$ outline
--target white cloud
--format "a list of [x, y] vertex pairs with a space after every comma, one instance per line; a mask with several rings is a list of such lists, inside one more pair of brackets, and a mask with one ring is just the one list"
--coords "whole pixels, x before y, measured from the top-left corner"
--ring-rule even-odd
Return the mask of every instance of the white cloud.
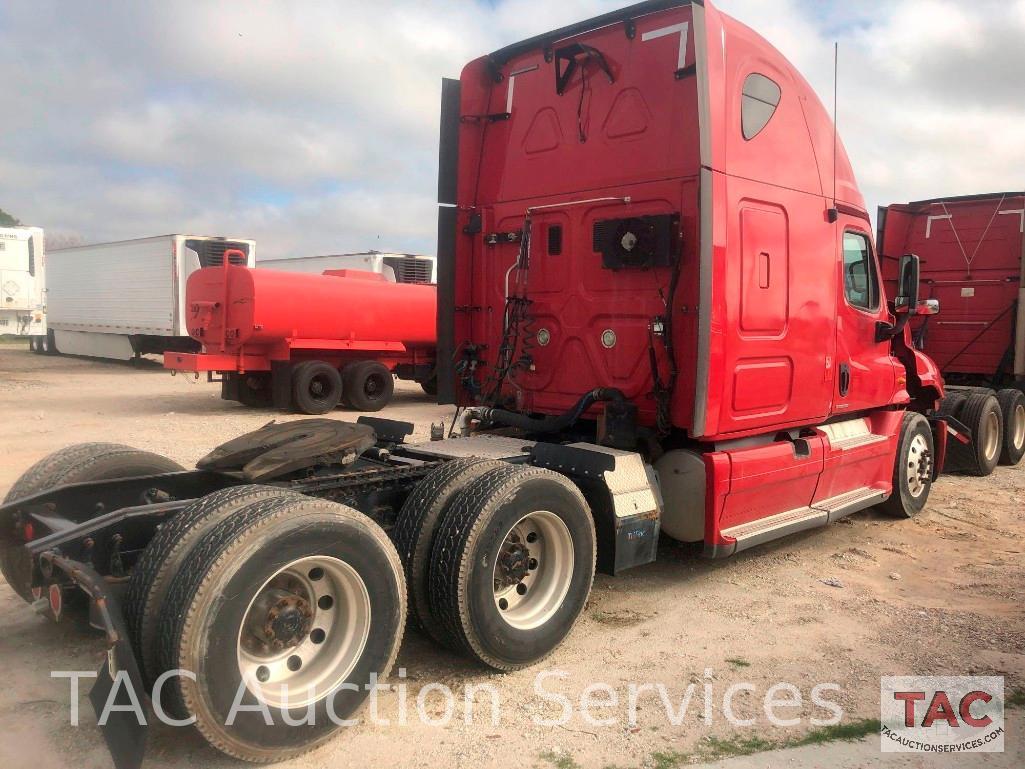
[[[72, 231], [94, 240], [193, 230], [256, 237], [265, 257], [374, 247], [425, 250], [433, 249], [438, 101], [441, 76], [457, 76], [464, 62], [504, 44], [620, 6], [607, 0], [507, 0], [493, 4], [467, 0], [307, 3], [272, 0], [258, 3], [114, 0], [103, 4], [32, 0], [7, 0], [0, 8], [0, 68], [5, 78], [3, 120], [0, 124], [0, 206], [55, 231]], [[812, 0], [721, 0], [719, 6], [762, 33], [793, 61], [830, 105], [833, 37], [841, 39], [840, 129], [869, 204], [1022, 187], [1025, 165], [1025, 105], [1020, 79], [1025, 63], [1025, 1], [958, 3], [945, 0], [901, 0], [869, 7]]]

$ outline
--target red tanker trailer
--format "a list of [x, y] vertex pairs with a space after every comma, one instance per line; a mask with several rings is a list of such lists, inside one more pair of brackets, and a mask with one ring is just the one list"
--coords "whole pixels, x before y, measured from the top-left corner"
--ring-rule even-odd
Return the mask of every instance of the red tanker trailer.
[[391, 283], [380, 274], [350, 270], [328, 271], [320, 275], [254, 269], [230, 264], [226, 259], [225, 266], [198, 270], [188, 279], [186, 297], [188, 334], [204, 346], [200, 354], [165, 352], [164, 366], [174, 371], [221, 373], [222, 397], [255, 406], [272, 405], [309, 414], [324, 414], [341, 403], [361, 411], [378, 411], [390, 401], [394, 387], [393, 376], [418, 382], [429, 395], [435, 393], [436, 287], [429, 285]]

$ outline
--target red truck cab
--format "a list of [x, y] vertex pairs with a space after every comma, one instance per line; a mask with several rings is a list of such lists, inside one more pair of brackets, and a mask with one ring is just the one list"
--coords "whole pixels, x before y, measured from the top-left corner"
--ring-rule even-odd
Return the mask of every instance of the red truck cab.
[[894, 498], [895, 462], [910, 428], [928, 433], [928, 445], [917, 445], [913, 471], [924, 477], [935, 474], [946, 433], [922, 417], [943, 395], [936, 365], [911, 345], [885, 293], [868, 214], [844, 149], [831, 120], [809, 84], [777, 50], [749, 28], [702, 2], [646, 2], [502, 49], [472, 62], [444, 90], [439, 219], [439, 359], [456, 362], [439, 383], [442, 399], [472, 408], [478, 424], [548, 431], [562, 414], [596, 443], [641, 452], [655, 468], [665, 502], [660, 528], [676, 538], [704, 540], [710, 553], [721, 554]]

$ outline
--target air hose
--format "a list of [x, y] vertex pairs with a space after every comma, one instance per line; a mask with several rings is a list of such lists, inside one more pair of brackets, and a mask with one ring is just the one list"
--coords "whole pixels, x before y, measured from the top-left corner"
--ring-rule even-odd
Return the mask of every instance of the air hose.
[[595, 403], [612, 401], [621, 403], [625, 402], [625, 395], [617, 388], [597, 388], [584, 394], [572, 408], [563, 414], [540, 417], [534, 417], [516, 412], [495, 408], [481, 408], [471, 409], [472, 415], [479, 419], [482, 424], [510, 426], [536, 433], [551, 433], [558, 432], [571, 426]]

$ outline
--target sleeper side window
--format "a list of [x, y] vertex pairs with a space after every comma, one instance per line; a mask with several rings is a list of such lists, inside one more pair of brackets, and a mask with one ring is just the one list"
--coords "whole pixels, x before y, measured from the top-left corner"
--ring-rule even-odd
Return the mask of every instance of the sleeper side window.
[[781, 90], [778, 84], [767, 77], [757, 73], [752, 73], [745, 79], [742, 92], [741, 116], [742, 120], [742, 133], [745, 140], [751, 140], [761, 132], [773, 116], [781, 100]]
[[843, 236], [843, 268], [845, 296], [852, 306], [866, 310], [874, 310], [878, 308], [879, 296], [878, 279], [869, 239], [865, 234], [857, 232], [845, 232]]

